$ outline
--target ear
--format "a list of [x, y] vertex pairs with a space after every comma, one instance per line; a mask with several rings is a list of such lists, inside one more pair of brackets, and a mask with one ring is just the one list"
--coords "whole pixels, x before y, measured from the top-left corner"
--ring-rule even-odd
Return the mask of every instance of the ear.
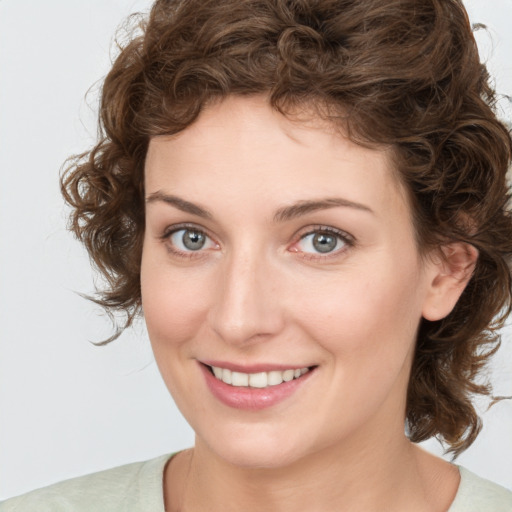
[[440, 320], [448, 315], [453, 309], [472, 276], [478, 257], [478, 250], [472, 245], [461, 242], [453, 242], [440, 247], [438, 254], [431, 256], [429, 267], [428, 288], [422, 311], [423, 316], [426, 320], [435, 321]]

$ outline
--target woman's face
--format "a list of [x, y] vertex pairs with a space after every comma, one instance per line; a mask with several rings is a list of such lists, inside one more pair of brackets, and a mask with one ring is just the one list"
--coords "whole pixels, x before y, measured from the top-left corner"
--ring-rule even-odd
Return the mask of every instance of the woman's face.
[[358, 439], [382, 441], [389, 435], [403, 432], [405, 398], [417, 327], [425, 307], [434, 270], [418, 256], [408, 204], [392, 170], [388, 152], [360, 147], [318, 122], [296, 123], [271, 110], [263, 97], [229, 98], [205, 110], [196, 123], [176, 136], [152, 139], [146, 160], [147, 215], [141, 274], [143, 309], [157, 364], [175, 401], [197, 434], [197, 442], [232, 463], [253, 467], [277, 467], [326, 449], [343, 449]]

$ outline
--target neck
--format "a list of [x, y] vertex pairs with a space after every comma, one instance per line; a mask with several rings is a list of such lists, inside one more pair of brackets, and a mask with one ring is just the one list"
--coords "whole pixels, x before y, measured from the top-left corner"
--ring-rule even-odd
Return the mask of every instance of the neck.
[[[417, 511], [446, 510], [453, 499], [458, 485], [458, 478], [448, 464], [433, 458], [412, 445], [401, 432], [384, 440], [381, 436], [369, 443], [368, 433], [358, 432], [346, 443], [307, 455], [287, 466], [275, 468], [251, 468], [234, 466], [211, 451], [201, 440], [197, 439], [195, 449], [182, 453], [181, 462], [177, 461], [166, 476], [166, 483], [173, 481], [173, 486], [167, 486], [168, 510], [181, 512], [214, 510], [251, 512], [265, 510], [273, 512], [304, 511], [323, 511], [352, 512], [364, 510], [369, 512], [386, 510], [401, 511]], [[451, 477], [441, 491], [432, 499], [432, 487], [435, 483], [439, 492], [439, 473], [448, 477], [448, 469]]]

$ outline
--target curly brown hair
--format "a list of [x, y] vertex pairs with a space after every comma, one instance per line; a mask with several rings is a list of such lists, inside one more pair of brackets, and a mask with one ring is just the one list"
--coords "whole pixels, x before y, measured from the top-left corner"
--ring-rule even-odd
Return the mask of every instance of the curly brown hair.
[[62, 177], [62, 192], [72, 208], [70, 228], [88, 249], [92, 261], [108, 282], [95, 300], [109, 312], [125, 312], [127, 321], [111, 340], [141, 312], [140, 268], [144, 222], [144, 163], [149, 141], [154, 136], [177, 133], [191, 125], [208, 102], [230, 95], [267, 94], [271, 106], [285, 115], [300, 106], [316, 106], [318, 114], [343, 127], [353, 141], [363, 144], [383, 144], [393, 148], [398, 172], [410, 195], [418, 243], [421, 252], [455, 240], [476, 246], [479, 256], [474, 274], [452, 313], [439, 322], [421, 321], [408, 392], [406, 416], [411, 441], [418, 442], [436, 435], [456, 456], [473, 442], [482, 426], [471, 400], [475, 394], [490, 395], [490, 386], [480, 380], [482, 369], [500, 344], [499, 330], [511, 308], [511, 272], [508, 264], [512, 249], [512, 221], [508, 207], [507, 170], [512, 157], [511, 135], [495, 115], [496, 98], [485, 67], [480, 61], [468, 16], [460, 0], [216, 0], [156, 0], [148, 17], [136, 17], [130, 39], [122, 46], [103, 84], [100, 109], [100, 140], [93, 149], [69, 160]]

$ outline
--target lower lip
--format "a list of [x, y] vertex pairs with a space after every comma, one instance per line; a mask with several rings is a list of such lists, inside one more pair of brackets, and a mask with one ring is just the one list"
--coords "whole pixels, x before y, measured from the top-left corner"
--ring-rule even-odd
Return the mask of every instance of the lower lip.
[[310, 377], [314, 370], [310, 370], [299, 378], [277, 385], [264, 388], [240, 387], [231, 386], [216, 378], [206, 366], [200, 363], [201, 369], [204, 375], [209, 389], [216, 398], [226, 405], [233, 408], [254, 411], [261, 410], [272, 406], [286, 399], [296, 392]]

